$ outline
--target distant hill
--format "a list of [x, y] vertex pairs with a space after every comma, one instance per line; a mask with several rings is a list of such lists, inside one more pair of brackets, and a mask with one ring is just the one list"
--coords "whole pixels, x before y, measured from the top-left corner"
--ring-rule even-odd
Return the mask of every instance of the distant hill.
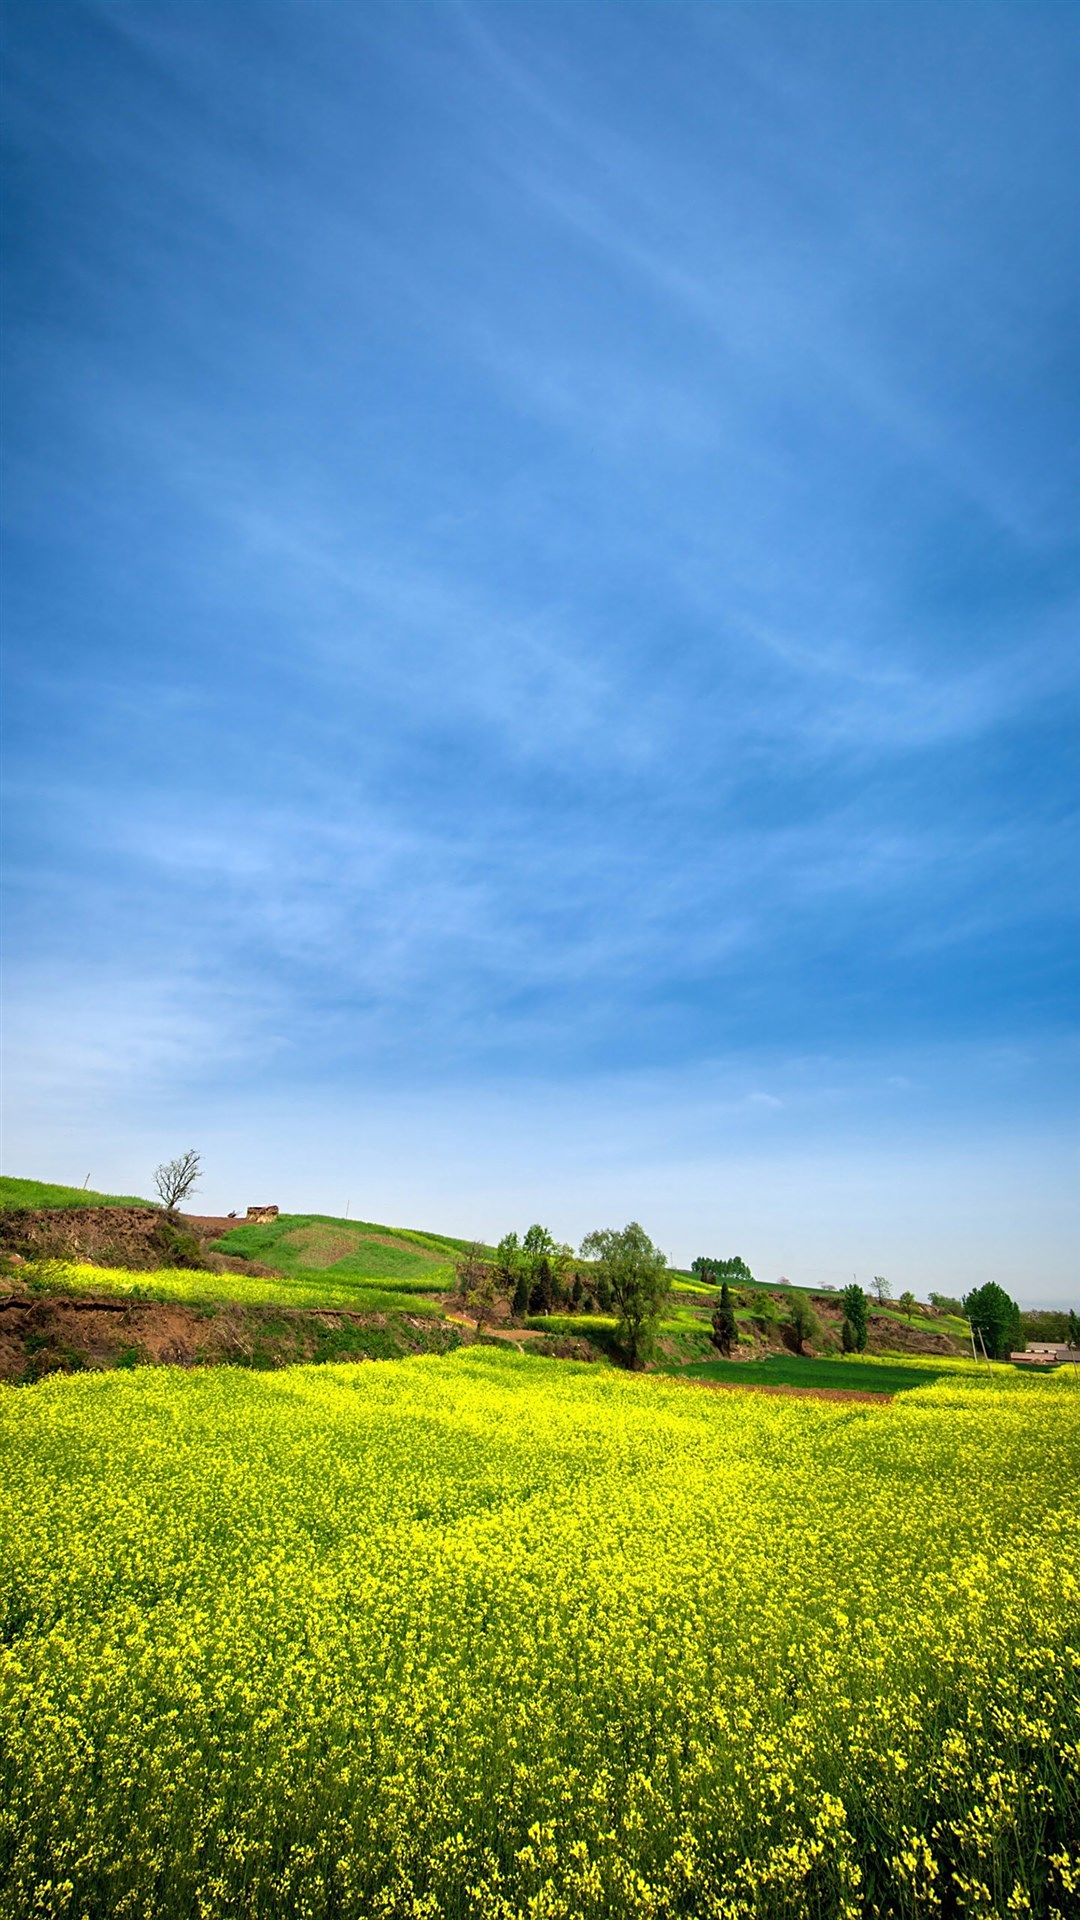
[[[282, 1306], [313, 1313], [394, 1314], [460, 1323], [460, 1302], [452, 1298], [455, 1264], [472, 1243], [450, 1235], [334, 1216], [292, 1213], [261, 1223], [184, 1212], [177, 1219], [146, 1199], [33, 1180], [0, 1177], [0, 1247], [12, 1255], [15, 1283], [52, 1292], [108, 1289], [114, 1296], [253, 1308]], [[733, 1369], [750, 1383], [753, 1367], [789, 1363], [791, 1298], [811, 1294], [819, 1330], [809, 1341], [819, 1360], [838, 1353], [843, 1309], [839, 1292], [742, 1279], [734, 1289], [739, 1344], [733, 1361], [718, 1361], [710, 1342], [710, 1317], [717, 1293], [699, 1277], [672, 1268], [672, 1290], [659, 1330], [659, 1364]], [[547, 1312], [514, 1317], [502, 1302], [487, 1337], [563, 1342], [606, 1359], [617, 1358], [614, 1317], [588, 1296], [589, 1263], [575, 1262], [587, 1285], [572, 1300], [555, 1294]], [[962, 1359], [971, 1345], [966, 1321], [919, 1303], [908, 1313], [870, 1298], [868, 1305], [870, 1352], [908, 1358]], [[52, 1262], [58, 1271], [17, 1280], [20, 1261]], [[790, 1365], [806, 1369], [810, 1362], [801, 1354]]]

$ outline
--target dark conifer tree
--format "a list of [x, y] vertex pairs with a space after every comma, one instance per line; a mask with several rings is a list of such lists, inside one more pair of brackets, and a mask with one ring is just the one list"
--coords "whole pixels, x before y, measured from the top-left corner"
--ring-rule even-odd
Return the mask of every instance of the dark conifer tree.
[[724, 1356], [729, 1355], [738, 1338], [736, 1317], [729, 1287], [727, 1281], [722, 1281], [719, 1300], [712, 1316], [712, 1342]]
[[841, 1298], [846, 1323], [851, 1331], [852, 1345], [850, 1350], [860, 1352], [865, 1351], [867, 1343], [867, 1300], [863, 1290], [857, 1283], [853, 1283], [843, 1290]]

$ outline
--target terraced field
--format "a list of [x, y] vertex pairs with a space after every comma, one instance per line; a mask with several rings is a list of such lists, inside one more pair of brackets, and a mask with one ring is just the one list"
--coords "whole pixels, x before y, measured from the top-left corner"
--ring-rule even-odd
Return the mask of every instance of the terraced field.
[[213, 1244], [223, 1252], [238, 1254], [275, 1268], [291, 1278], [320, 1274], [339, 1282], [392, 1281], [397, 1293], [438, 1293], [451, 1284], [453, 1263], [460, 1251], [460, 1243], [409, 1230], [388, 1229], [371, 1223], [351, 1222], [326, 1216], [286, 1214], [266, 1225], [240, 1225]]
[[116, 1268], [58, 1260], [40, 1264], [27, 1275], [34, 1291], [64, 1295], [92, 1294], [122, 1299], [176, 1301], [188, 1304], [235, 1303], [242, 1306], [281, 1306], [313, 1309], [343, 1308], [358, 1312], [408, 1311], [413, 1314], [430, 1314], [438, 1310], [421, 1289], [399, 1282], [392, 1288], [349, 1270], [313, 1271], [265, 1275], [180, 1268], [164, 1268], [148, 1271]]

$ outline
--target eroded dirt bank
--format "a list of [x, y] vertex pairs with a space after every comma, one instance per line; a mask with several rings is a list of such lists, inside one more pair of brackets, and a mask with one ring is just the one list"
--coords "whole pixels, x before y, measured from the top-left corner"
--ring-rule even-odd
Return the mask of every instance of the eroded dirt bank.
[[136, 1366], [229, 1364], [271, 1369], [306, 1362], [397, 1358], [413, 1353], [445, 1352], [461, 1344], [462, 1330], [429, 1316], [221, 1304], [192, 1306], [178, 1302], [44, 1294], [16, 1291], [0, 1299], [0, 1382], [29, 1383], [49, 1373]]

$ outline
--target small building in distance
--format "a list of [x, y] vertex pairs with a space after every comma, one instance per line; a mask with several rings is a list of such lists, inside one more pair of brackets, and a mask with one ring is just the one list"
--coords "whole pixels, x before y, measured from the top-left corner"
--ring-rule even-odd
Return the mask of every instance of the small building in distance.
[[246, 1213], [245, 1224], [268, 1224], [273, 1222], [279, 1217], [279, 1208], [275, 1205], [270, 1206], [248, 1206]]
[[1064, 1364], [1080, 1365], [1080, 1348], [1074, 1348], [1064, 1343], [1042, 1342], [1032, 1342], [1023, 1351], [1011, 1353], [1009, 1357], [1013, 1364], [1031, 1367], [1051, 1367]]

